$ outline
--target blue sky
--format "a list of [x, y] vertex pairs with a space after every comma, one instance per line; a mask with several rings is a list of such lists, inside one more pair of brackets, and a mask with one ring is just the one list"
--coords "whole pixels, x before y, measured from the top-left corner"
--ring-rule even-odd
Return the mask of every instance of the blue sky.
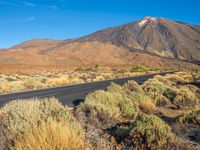
[[161, 17], [177, 20], [194, 24], [200, 25], [200, 0], [0, 0], [0, 48], [4, 48], [9, 47], [26, 40], [38, 38], [53, 39], [65, 39], [79, 37], [107, 27], [120, 25], [138, 20], [146, 16]]

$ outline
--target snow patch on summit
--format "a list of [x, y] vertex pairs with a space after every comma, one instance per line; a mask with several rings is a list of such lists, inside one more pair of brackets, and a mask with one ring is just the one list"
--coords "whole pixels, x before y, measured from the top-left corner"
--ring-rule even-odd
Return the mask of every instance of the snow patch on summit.
[[141, 20], [138, 24], [141, 28], [142, 27], [146, 25], [147, 23], [152, 22], [156, 22], [156, 18], [154, 17], [145, 17], [145, 18]]

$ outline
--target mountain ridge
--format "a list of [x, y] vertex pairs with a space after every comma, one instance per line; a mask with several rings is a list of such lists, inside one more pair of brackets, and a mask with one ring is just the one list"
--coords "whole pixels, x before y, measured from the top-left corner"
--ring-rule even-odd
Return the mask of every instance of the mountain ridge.
[[63, 40], [33, 39], [14, 46], [6, 50], [0, 51], [1, 56], [0, 61], [0, 65], [8, 65], [15, 66], [13, 65], [28, 66], [57, 66], [57, 68], [74, 68], [83, 66], [100, 65], [113, 67], [114, 66], [124, 66], [145, 65], [153, 67], [168, 68], [185, 68], [194, 67], [193, 63], [200, 63], [200, 26], [188, 24], [161, 18], [146, 17], [138, 21], [114, 27], [107, 28], [85, 36], [79, 38]]

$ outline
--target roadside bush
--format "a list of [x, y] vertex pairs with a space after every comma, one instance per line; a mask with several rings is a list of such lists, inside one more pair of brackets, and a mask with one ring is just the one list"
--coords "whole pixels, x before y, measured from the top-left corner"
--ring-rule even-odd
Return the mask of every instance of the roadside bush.
[[171, 103], [169, 99], [161, 94], [160, 94], [156, 96], [155, 99], [152, 100], [155, 101], [157, 107], [158, 106], [162, 106], [160, 107], [165, 106]]
[[126, 149], [145, 149], [143, 150], [150, 149], [154, 150], [160, 149], [164, 149], [164, 147], [170, 147], [169, 143], [172, 143], [175, 138], [175, 137], [171, 131], [171, 129], [169, 125], [168, 125], [158, 117], [154, 115], [147, 115], [143, 114], [139, 116], [138, 116], [136, 120], [127, 125], [123, 125], [117, 128], [115, 132], [117, 139], [123, 143], [128, 143], [129, 147]]
[[197, 98], [194, 93], [193, 94], [190, 90], [183, 89], [179, 90], [173, 101], [172, 102], [178, 109], [191, 108], [192, 108], [199, 104], [199, 100]]
[[65, 77], [61, 77], [63, 78], [51, 78], [47, 80], [47, 84], [51, 86], [61, 86], [69, 84], [69, 79]]
[[120, 93], [105, 91], [99, 90], [87, 96], [84, 103], [83, 103], [79, 106], [78, 111], [88, 112], [92, 114], [93, 117], [97, 117], [98, 118], [103, 113], [110, 117], [115, 119], [118, 120], [122, 119], [124, 117], [130, 117], [134, 119], [138, 114], [139, 113], [139, 109], [137, 103], [133, 102], [132, 101], [131, 99]]
[[70, 122], [67, 124], [58, 123], [57, 121], [49, 120], [48, 122], [44, 122], [42, 121], [38, 126], [34, 127], [27, 132], [23, 135], [19, 137], [16, 138], [13, 145], [10, 145], [10, 149], [13, 150], [48, 150], [52, 149], [67, 150], [67, 149], [74, 150], [82, 149], [83, 150], [89, 150], [90, 148], [88, 144], [84, 142], [84, 136], [83, 131], [79, 128], [72, 126]]
[[0, 93], [8, 93], [10, 90], [8, 84], [2, 84], [4, 85], [0, 85]]
[[185, 124], [185, 123], [190, 124], [192, 124], [200, 126], [200, 110], [196, 110], [198, 111], [194, 111], [190, 113], [184, 114], [181, 115], [175, 118], [175, 119], [177, 122]]
[[184, 83], [185, 81], [184, 77], [182, 77], [184, 76], [179, 74], [181, 73], [173, 73], [175, 74], [170, 74], [163, 77], [165, 79], [174, 83], [174, 84], [179, 83]]
[[146, 66], [143, 65], [139, 65], [137, 66], [136, 67], [131, 69], [130, 71], [133, 72], [146, 72], [151, 70]]
[[131, 130], [129, 134], [130, 137], [133, 145], [134, 145], [138, 148], [143, 149], [161, 149], [168, 141], [172, 139], [173, 135], [171, 131], [171, 128], [166, 123], [156, 116], [152, 115], [144, 115], [140, 117], [134, 122], [130, 125]]
[[177, 96], [178, 92], [178, 91], [171, 88], [168, 89], [162, 94], [169, 99], [171, 101], [173, 101], [176, 96]]
[[130, 96], [132, 100], [133, 101], [137, 102], [139, 104], [139, 108], [143, 111], [142, 112], [150, 114], [148, 113], [155, 113], [156, 111], [156, 107], [155, 105], [149, 97], [144, 94], [140, 94], [135, 92], [132, 92]]
[[142, 88], [136, 81], [132, 80], [130, 81], [129, 81], [123, 85], [123, 88], [124, 90], [129, 92], [129, 93], [134, 91], [135, 92], [140, 93], [144, 93], [143, 89]]
[[185, 85], [184, 88], [186, 88], [190, 90], [192, 92], [200, 99], [200, 89], [196, 86], [189, 84], [187, 85]]
[[43, 100], [36, 99], [28, 100], [12, 101], [4, 106], [4, 107], [0, 109], [0, 137], [2, 145], [6, 145], [10, 143], [18, 137], [28, 132], [31, 128], [36, 127], [42, 121], [47, 121], [52, 119], [58, 121], [66, 122], [71, 119], [73, 123], [74, 122], [72, 116], [69, 111], [65, 110], [68, 108], [66, 108], [55, 99], [51, 98], [52, 99], [41, 99]]
[[145, 82], [144, 83], [142, 87], [143, 87], [143, 89], [147, 95], [153, 99], [155, 99], [156, 96], [164, 93], [166, 90], [170, 88], [170, 87], [164, 84], [156, 79], [150, 79]]
[[112, 92], [110, 93], [118, 92], [116, 93], [121, 93], [123, 89], [122, 90], [122, 86], [119, 85], [114, 83], [113, 81], [111, 84], [107, 89], [107, 91]]
[[10, 82], [9, 85], [8, 85], [10, 90], [8, 91], [13, 92], [20, 91], [24, 90], [24, 87], [21, 81], [13, 81], [15, 82]]

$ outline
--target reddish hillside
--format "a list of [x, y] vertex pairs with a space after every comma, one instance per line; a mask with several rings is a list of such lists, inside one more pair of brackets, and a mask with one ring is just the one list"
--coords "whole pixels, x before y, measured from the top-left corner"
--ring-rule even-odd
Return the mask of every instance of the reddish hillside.
[[103, 66], [107, 66], [111, 68], [122, 68], [135, 66], [141, 64], [153, 67], [168, 68], [187, 68], [194, 67], [194, 65], [185, 61], [198, 62], [200, 59], [200, 27], [159, 18], [152, 18], [148, 17], [140, 21], [117, 27], [109, 28], [81, 38], [63, 41], [49, 40], [32, 40], [24, 42], [9, 49], [0, 51], [0, 72], [20, 71], [23, 72], [61, 70], [71, 70], [78, 67], [99, 65]]

